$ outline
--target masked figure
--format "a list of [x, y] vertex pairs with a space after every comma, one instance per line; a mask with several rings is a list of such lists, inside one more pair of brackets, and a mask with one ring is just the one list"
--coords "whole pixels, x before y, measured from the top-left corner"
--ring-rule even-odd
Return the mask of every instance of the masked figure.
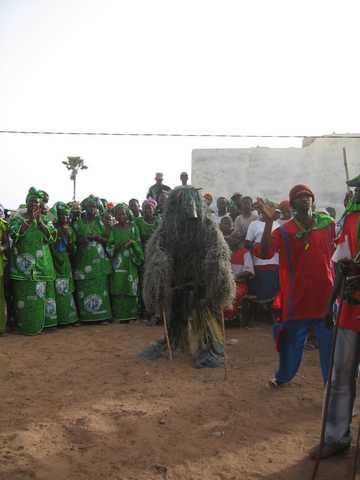
[[[191, 186], [181, 186], [174, 189], [169, 196], [162, 223], [147, 243], [143, 292], [145, 305], [148, 312], [160, 315], [166, 314], [170, 345], [174, 351], [191, 351], [195, 368], [223, 366], [224, 341], [221, 322], [222, 311], [225, 306], [231, 305], [234, 294], [234, 283], [231, 271], [230, 252], [221, 232], [206, 215], [206, 207], [197, 189]], [[153, 345], [142, 353], [142, 358], [155, 359], [166, 353], [166, 344], [164, 339]]]

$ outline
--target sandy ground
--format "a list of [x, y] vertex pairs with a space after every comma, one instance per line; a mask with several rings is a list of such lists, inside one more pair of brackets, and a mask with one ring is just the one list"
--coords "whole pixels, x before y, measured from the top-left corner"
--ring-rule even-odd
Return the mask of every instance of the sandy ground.
[[[229, 380], [224, 381], [224, 370], [194, 370], [188, 357], [176, 358], [173, 362], [163, 359], [156, 362], [146, 362], [137, 358], [137, 353], [162, 334], [160, 328], [134, 324], [122, 326], [117, 325], [72, 327], [32, 338], [12, 335], [0, 339], [0, 480], [187, 480], [310, 479], [313, 462], [307, 459], [307, 452], [319, 439], [322, 393], [317, 352], [307, 352], [299, 375], [290, 386], [274, 391], [267, 387], [276, 359], [269, 326], [259, 326], [249, 329], [229, 329], [228, 338], [237, 339], [237, 343], [228, 347]], [[322, 462], [318, 479], [350, 479], [354, 452], [353, 448], [349, 453], [340, 458]]]

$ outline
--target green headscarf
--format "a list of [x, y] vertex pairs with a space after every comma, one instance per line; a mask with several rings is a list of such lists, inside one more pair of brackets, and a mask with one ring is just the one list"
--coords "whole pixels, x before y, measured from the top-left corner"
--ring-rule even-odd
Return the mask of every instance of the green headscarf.
[[53, 209], [55, 209], [57, 215], [70, 215], [71, 211], [70, 207], [66, 204], [63, 202], [59, 201], [54, 204]]
[[43, 202], [45, 199], [45, 198], [49, 199], [49, 194], [46, 192], [42, 190], [38, 190], [39, 197]]
[[81, 208], [83, 209], [87, 209], [87, 207], [91, 205], [95, 205], [98, 209], [98, 198], [91, 194], [81, 202]]
[[28, 204], [32, 199], [36, 199], [41, 200], [41, 195], [40, 191], [36, 190], [36, 188], [35, 187], [31, 187], [28, 192], [27, 196], [26, 197], [26, 204]]
[[356, 203], [353, 198], [348, 202], [348, 204], [345, 210], [344, 215], [346, 215], [346, 214], [360, 211], [360, 203]]
[[129, 221], [131, 222], [135, 219], [134, 218], [133, 214], [129, 207], [126, 203], [119, 203], [114, 206], [112, 210], [113, 215], [116, 216], [116, 211], [119, 209], [125, 210], [124, 211], [127, 216]]

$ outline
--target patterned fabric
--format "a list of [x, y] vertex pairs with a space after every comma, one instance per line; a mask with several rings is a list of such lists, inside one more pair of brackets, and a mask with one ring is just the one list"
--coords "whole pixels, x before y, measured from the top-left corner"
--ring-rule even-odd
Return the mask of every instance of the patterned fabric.
[[92, 279], [78, 280], [76, 282], [76, 297], [79, 310], [79, 317], [82, 322], [89, 322], [109, 320], [112, 316], [108, 288], [108, 275], [102, 275]]
[[51, 318], [55, 319], [54, 312], [56, 313], [56, 304], [54, 309], [54, 304], [50, 302], [53, 294], [53, 282], [37, 281], [33, 281], [13, 280], [14, 307], [15, 315], [18, 329], [22, 334], [29, 335], [36, 335], [41, 333], [45, 326], [45, 318], [48, 317], [48, 326], [50, 326]]
[[76, 307], [73, 295], [75, 289], [70, 258], [70, 253], [74, 253], [76, 248], [76, 236], [73, 229], [69, 226], [67, 226], [66, 231], [58, 229], [58, 237], [56, 243], [52, 245], [52, 251], [56, 276], [55, 285], [55, 294], [57, 309], [58, 325], [66, 325], [76, 323], [78, 319]]
[[0, 335], [6, 332], [6, 328], [7, 319], [6, 314], [6, 303], [4, 291], [4, 276], [0, 274]]
[[[8, 229], [8, 225], [6, 221], [0, 218], [0, 246], [1, 246], [7, 233]], [[5, 266], [7, 261], [5, 253], [0, 252], [0, 276], [4, 275]]]
[[80, 218], [73, 226], [75, 232], [77, 243], [77, 253], [74, 260], [74, 278], [77, 280], [93, 279], [99, 276], [109, 275], [111, 270], [110, 262], [106, 255], [104, 246], [100, 243], [92, 240], [85, 244], [82, 244], [78, 241], [89, 236], [94, 236], [105, 237], [105, 228], [103, 222], [98, 218], [96, 218], [90, 222], [86, 222], [84, 219]]
[[[127, 320], [136, 318], [139, 290], [139, 267], [144, 263], [144, 255], [140, 237], [139, 231], [135, 223], [131, 223], [129, 228], [120, 228], [117, 226], [113, 226], [110, 232], [109, 241], [109, 253], [112, 259], [112, 273], [110, 279], [110, 289], [113, 305], [116, 305], [116, 312], [114, 312], [114, 318], [121, 320]], [[123, 312], [121, 308], [121, 299], [113, 300], [114, 297], [121, 297], [123, 301]], [[131, 306], [128, 306], [129, 301], [125, 297], [132, 297]], [[128, 246], [126, 245], [129, 241], [133, 242]], [[136, 308], [132, 308], [135, 301]]]
[[76, 306], [74, 298], [74, 281], [70, 278], [57, 278], [55, 281], [55, 287], [56, 303], [57, 311], [58, 325], [67, 325], [76, 323], [78, 320], [78, 315]]
[[55, 279], [55, 274], [54, 267], [49, 245], [56, 240], [56, 231], [54, 225], [43, 216], [41, 217], [46, 233], [43, 232], [35, 220], [31, 224], [25, 231], [22, 231], [22, 226], [27, 220], [24, 216], [18, 215], [11, 219], [9, 227], [9, 231], [13, 244], [11, 251], [10, 272], [10, 278], [15, 280], [44, 281], [50, 281]]
[[57, 312], [57, 308], [54, 282], [47, 282], [46, 290], [45, 307], [45, 322], [44, 327], [47, 328], [55, 327], [58, 325]]

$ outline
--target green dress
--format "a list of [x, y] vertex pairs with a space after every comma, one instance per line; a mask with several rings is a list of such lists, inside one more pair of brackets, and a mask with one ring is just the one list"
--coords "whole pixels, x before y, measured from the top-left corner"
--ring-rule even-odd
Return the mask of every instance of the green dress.
[[96, 217], [92, 222], [87, 222], [81, 217], [73, 226], [76, 235], [77, 245], [77, 251], [74, 261], [74, 276], [76, 283], [76, 297], [80, 321], [85, 322], [103, 321], [111, 319], [112, 315], [110, 303], [108, 283], [111, 270], [110, 260], [106, 255], [104, 245], [95, 241], [91, 241], [85, 244], [78, 241], [83, 237], [92, 236], [105, 236], [105, 228], [103, 223], [100, 218]]
[[55, 281], [55, 290], [57, 311], [58, 325], [67, 325], [76, 323], [78, 320], [77, 310], [74, 298], [75, 285], [74, 283], [70, 258], [70, 254], [75, 251], [76, 237], [73, 229], [69, 225], [67, 237], [62, 235], [60, 229], [58, 229], [58, 234], [56, 243], [53, 244], [51, 249], [53, 257], [56, 278]]
[[46, 232], [45, 234], [34, 220], [24, 232], [21, 232], [22, 225], [28, 220], [22, 216], [17, 214], [10, 222], [9, 231], [13, 243], [10, 255], [10, 276], [13, 285], [14, 305], [15, 318], [20, 332], [27, 335], [36, 335], [42, 332], [44, 327], [53, 327], [57, 325], [56, 305], [54, 284], [55, 272], [49, 244], [53, 243], [56, 239], [56, 230], [52, 223], [42, 216]]
[[[0, 253], [0, 335], [4, 333], [6, 329], [6, 304], [4, 290], [4, 275], [5, 271], [6, 259], [5, 253]], [[2, 219], [0, 219], [0, 245], [1, 245], [7, 232], [8, 226], [6, 222]]]
[[[162, 220], [158, 216], [154, 216], [154, 223], [147, 223], [143, 217], [139, 217], [134, 220], [139, 230], [141, 240], [143, 248], [144, 254], [146, 256], [146, 246], [147, 242], [160, 224]], [[143, 284], [144, 270], [144, 266], [139, 267], [139, 292], [140, 310], [140, 314], [142, 318], [145, 314], [146, 316], [146, 311], [142, 295]]]
[[155, 231], [161, 223], [161, 219], [155, 215], [154, 219], [154, 223], [147, 223], [144, 219], [143, 217], [138, 217], [135, 219], [135, 223], [139, 230], [140, 237], [143, 247], [144, 251], [145, 250], [145, 246], [147, 242], [151, 236]]
[[[110, 282], [110, 290], [113, 314], [114, 319], [119, 322], [138, 318], [139, 294], [139, 267], [144, 263], [144, 256], [139, 231], [135, 224], [131, 223], [128, 228], [120, 228], [114, 225], [111, 229], [109, 239], [109, 252], [112, 258], [112, 272]], [[132, 245], [126, 248], [123, 246], [130, 240], [134, 241]]]

